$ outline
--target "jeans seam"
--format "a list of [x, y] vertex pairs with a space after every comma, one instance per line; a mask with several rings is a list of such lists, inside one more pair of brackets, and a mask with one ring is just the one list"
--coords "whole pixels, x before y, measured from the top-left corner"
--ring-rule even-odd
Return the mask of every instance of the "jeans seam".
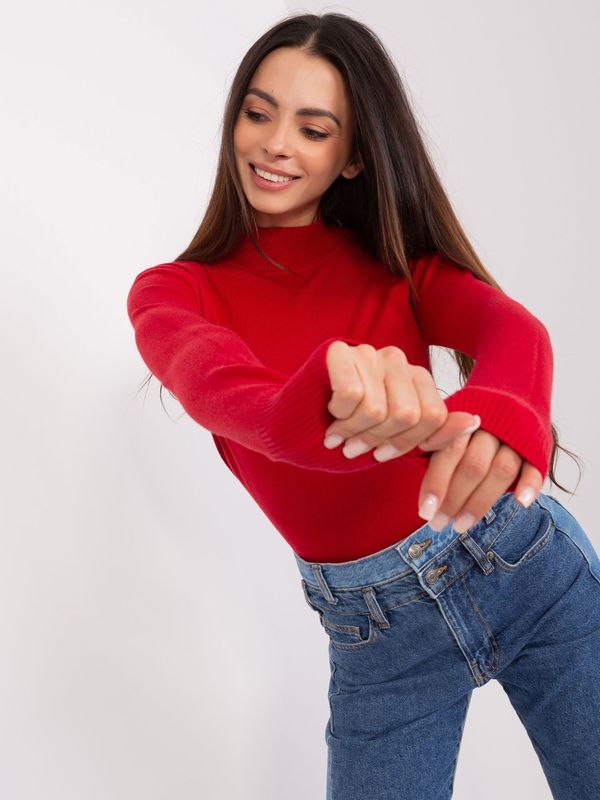
[[557, 528], [551, 515], [545, 531], [539, 538], [515, 563], [511, 563], [504, 560], [501, 555], [491, 548], [494, 555], [493, 560], [497, 567], [506, 573], [511, 574], [527, 563], [550, 543], [556, 529]]
[[[347, 592], [356, 592], [368, 588], [380, 588], [403, 578], [414, 575], [413, 571], [410, 568], [406, 570], [382, 581], [375, 582], [353, 587], [332, 587], [333, 591], [340, 593]], [[320, 591], [321, 590], [320, 586], [304, 579], [307, 586], [312, 589]]]
[[560, 527], [555, 523], [555, 530], [558, 531], [564, 535], [575, 549], [582, 555], [587, 565], [590, 574], [598, 584], [600, 587], [600, 579], [595, 573], [592, 569], [590, 561], [586, 553], [578, 544], [570, 534], [565, 530]]
[[[405, 606], [429, 596], [429, 593], [422, 589], [419, 594], [392, 606], [386, 606], [383, 598], [377, 598], [384, 612]], [[341, 611], [333, 608], [326, 608], [328, 615], [336, 616], [334, 615], [346, 616], [354, 614], [362, 614], [371, 617], [371, 614], [369, 610], [354, 609]], [[311, 601], [305, 596], [309, 607], [315, 610], [324, 611], [324, 609], [322, 609]]]
[[[468, 598], [472, 606], [475, 611], [488, 635], [488, 639], [492, 649], [493, 656], [490, 668], [488, 670], [484, 671], [479, 670], [483, 678], [490, 678], [492, 674], [496, 669], [499, 663], [499, 648], [494, 636], [490, 628], [478, 606], [471, 592], [468, 587], [467, 582], [463, 580], [463, 585]], [[478, 664], [474, 665], [479, 669]]]
[[334, 659], [330, 658], [331, 670], [332, 685], [337, 687], [335, 691], [328, 693], [328, 698], [330, 714], [330, 721], [329, 726], [331, 735], [335, 735], [335, 729], [333, 715], [333, 706], [331, 702], [331, 698], [335, 695], [339, 695], [341, 692], [341, 688], [335, 676], [337, 666]]

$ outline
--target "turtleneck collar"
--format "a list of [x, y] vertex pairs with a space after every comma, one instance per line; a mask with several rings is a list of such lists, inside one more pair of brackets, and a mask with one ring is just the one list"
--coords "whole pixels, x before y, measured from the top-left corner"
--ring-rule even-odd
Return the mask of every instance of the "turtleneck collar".
[[[343, 244], [350, 230], [341, 226], [325, 224], [320, 213], [317, 220], [307, 225], [262, 227], [258, 226], [255, 236], [259, 245], [271, 258], [301, 274], [308, 274], [326, 260]], [[289, 274], [273, 264], [263, 257], [253, 244], [249, 237], [244, 236], [240, 243], [230, 255], [230, 259], [246, 266], [270, 272], [275, 271], [283, 275]]]

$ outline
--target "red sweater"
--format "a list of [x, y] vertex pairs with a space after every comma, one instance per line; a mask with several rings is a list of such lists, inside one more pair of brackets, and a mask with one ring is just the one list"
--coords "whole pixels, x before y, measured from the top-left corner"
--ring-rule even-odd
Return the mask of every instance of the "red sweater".
[[403, 456], [379, 464], [371, 451], [352, 459], [323, 446], [324, 431], [335, 419], [326, 408], [332, 394], [326, 364], [326, 348], [338, 338], [352, 345], [368, 343], [377, 348], [392, 344], [404, 350], [409, 362], [430, 368], [428, 345], [437, 345], [461, 351], [477, 360], [467, 384], [444, 400], [447, 408], [479, 414], [482, 429], [494, 434], [547, 476], [552, 444], [550, 424], [553, 357], [548, 331], [524, 306], [437, 253], [410, 262], [420, 300], [413, 314], [406, 278], [390, 274], [384, 264], [368, 256], [359, 246], [353, 230], [323, 223], [321, 216], [315, 223], [294, 227], [258, 228], [262, 249], [302, 277], [284, 271], [266, 261], [246, 238], [225, 258], [213, 264], [177, 260], [145, 269], [136, 276], [127, 298], [127, 310], [141, 357], [150, 370], [176, 397], [189, 416], [210, 432], [222, 459], [296, 553], [306, 560], [336, 562], [356, 559], [388, 547], [425, 523], [418, 515], [417, 500], [430, 455], [415, 448]]

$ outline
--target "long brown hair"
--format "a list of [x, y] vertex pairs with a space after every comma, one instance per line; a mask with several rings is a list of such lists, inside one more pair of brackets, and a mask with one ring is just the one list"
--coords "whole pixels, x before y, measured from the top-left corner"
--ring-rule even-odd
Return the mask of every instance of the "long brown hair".
[[[363, 23], [341, 13], [288, 15], [264, 33], [248, 50], [236, 71], [226, 102], [216, 176], [206, 212], [190, 244], [174, 259], [211, 263], [227, 256], [243, 236], [247, 236], [268, 261], [284, 269], [259, 247], [255, 236], [256, 224], [237, 172], [233, 143], [233, 130], [252, 77], [261, 62], [271, 51], [282, 46], [301, 48], [308, 55], [321, 57], [335, 66], [343, 78], [354, 118], [352, 156], [365, 166], [351, 181], [338, 176], [321, 198], [319, 208], [324, 223], [347, 226], [355, 230], [360, 244], [365, 251], [384, 263], [391, 273], [405, 276], [415, 297], [416, 291], [407, 261], [438, 251], [485, 282], [503, 291], [478, 258], [454, 212], [424, 144], [422, 133], [412, 111], [400, 77], [391, 57], [375, 33]], [[557, 427], [551, 422], [553, 442], [549, 472], [549, 480], [565, 492], [569, 491], [556, 480], [555, 471], [559, 448], [578, 461], [576, 455], [559, 444]], [[472, 358], [458, 351], [449, 350], [458, 365], [461, 385], [467, 380], [474, 365]], [[141, 386], [153, 377], [151, 372]]]

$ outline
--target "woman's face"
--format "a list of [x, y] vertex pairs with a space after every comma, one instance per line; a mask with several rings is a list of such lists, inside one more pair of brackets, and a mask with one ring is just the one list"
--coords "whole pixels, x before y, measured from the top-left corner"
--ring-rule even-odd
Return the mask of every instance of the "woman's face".
[[[352, 137], [352, 114], [341, 75], [333, 65], [321, 57], [308, 56], [299, 48], [279, 47], [265, 57], [253, 75], [234, 128], [234, 149], [237, 168], [245, 194], [254, 211], [256, 224], [264, 227], [306, 225], [312, 223], [322, 195], [340, 174], [351, 179], [363, 168], [350, 160]], [[267, 172], [285, 173], [296, 177], [288, 183], [276, 182], [258, 176], [250, 165], [257, 165]]]

